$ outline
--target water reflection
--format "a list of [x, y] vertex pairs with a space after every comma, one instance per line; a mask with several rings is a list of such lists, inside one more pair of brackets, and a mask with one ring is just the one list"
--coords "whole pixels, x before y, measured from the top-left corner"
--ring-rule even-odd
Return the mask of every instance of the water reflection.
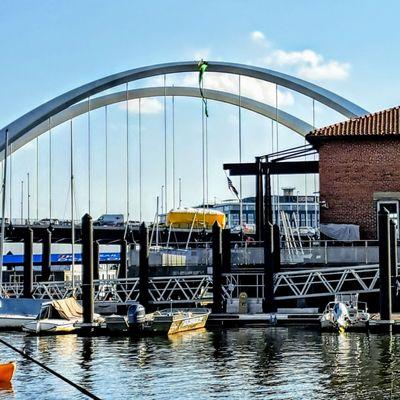
[[[7, 338], [20, 348], [24, 347], [28, 353], [102, 398], [137, 399], [204, 398], [322, 399], [400, 398], [400, 335], [369, 335], [361, 333], [332, 334], [296, 328], [269, 327], [208, 331], [204, 330], [184, 333], [167, 337], [130, 338], [126, 337], [99, 337], [87, 338], [70, 335], [54, 337], [27, 337], [20, 333]], [[7, 388], [0, 387], [0, 399], [16, 398], [20, 399], [43, 398], [45, 392], [49, 399], [56, 398], [81, 399], [81, 394], [29, 362], [19, 359], [13, 387]], [[1, 349], [2, 358], [12, 359], [16, 355]]]

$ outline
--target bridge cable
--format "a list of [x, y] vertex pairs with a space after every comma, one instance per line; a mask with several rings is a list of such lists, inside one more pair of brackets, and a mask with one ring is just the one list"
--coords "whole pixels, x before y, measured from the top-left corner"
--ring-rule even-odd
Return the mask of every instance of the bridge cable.
[[75, 383], [69, 379], [54, 370], [43, 363], [37, 360], [25, 352], [18, 349], [3, 339], [0, 339], [0, 343], [14, 351], [27, 360], [32, 362], [36, 364], [43, 369], [60, 379], [67, 383], [88, 397], [95, 400], [101, 400], [101, 399], [83, 387]]
[[[239, 97], [238, 114], [238, 128], [239, 150], [239, 163], [242, 163], [242, 127], [241, 108], [242, 110], [241, 103], [241, 75], [239, 75], [238, 78], [238, 93]], [[239, 181], [239, 220], [240, 230], [243, 234], [243, 204], [242, 181], [242, 177], [240, 174]]]
[[205, 154], [206, 158], [205, 162], [206, 172], [206, 195], [207, 209], [209, 209], [209, 174], [208, 146], [208, 118], [206, 118], [205, 121]]
[[[271, 193], [270, 192], [271, 196], [272, 215], [272, 219], [271, 223], [273, 223], [277, 221], [276, 214], [276, 204], [274, 195], [275, 189], [274, 191], [275, 185], [275, 176], [273, 175], [268, 178], [270, 179], [271, 183], [270, 187]], [[274, 152], [274, 121], [271, 117], [271, 154], [275, 153]], [[268, 216], [265, 216], [265, 221], [267, 221]]]
[[[52, 214], [52, 134], [51, 117], [49, 117], [49, 168], [49, 214], [50, 222], [51, 224]], [[21, 220], [22, 218], [22, 211], [21, 213]]]
[[164, 73], [164, 184], [165, 194], [164, 198], [165, 206], [165, 213], [169, 212], [168, 211], [167, 209], [168, 199], [167, 201], [168, 196], [167, 181], [167, 114], [166, 105], [167, 107], [166, 100], [166, 76]]
[[39, 137], [37, 137], [36, 140], [36, 219], [38, 222], [39, 218]]
[[89, 95], [88, 100], [88, 210], [89, 216], [91, 213], [91, 119], [90, 117], [91, 99]]
[[107, 215], [108, 213], [108, 106], [106, 105], [104, 109], [105, 109], [105, 209]]
[[[203, 101], [202, 103], [202, 118], [201, 122], [202, 122], [201, 128], [202, 138], [202, 202], [203, 224], [204, 229], [205, 227], [205, 206], [206, 208], [205, 201], [205, 149], [205, 106]], [[193, 221], [194, 222], [195, 218]]]
[[[276, 122], [275, 120], [276, 132], [276, 152], [279, 152], [279, 133], [278, 128], [279, 130], [278, 115], [278, 85], [275, 85], [275, 116]], [[278, 173], [276, 180], [277, 190], [277, 223], [279, 227], [280, 225], [280, 181], [280, 177]]]
[[139, 98], [138, 107], [138, 114], [139, 136], [139, 217], [140, 215], [139, 221], [142, 222], [142, 132], [141, 111], [141, 98]]
[[10, 145], [10, 157], [9, 155], [10, 161], [10, 178], [9, 182], [10, 190], [10, 223], [12, 223], [12, 187], [13, 189], [12, 180], [12, 158], [13, 160], [12, 153], [12, 142]]
[[130, 179], [129, 169], [130, 169], [129, 161], [130, 157], [129, 146], [129, 113], [128, 92], [128, 87], [129, 83], [127, 81], [126, 86], [126, 168], [127, 166], [126, 175], [126, 191], [127, 195], [126, 200], [127, 202], [126, 215], [127, 227], [128, 225], [130, 210], [130, 193], [129, 191], [130, 187], [129, 183]]
[[75, 290], [75, 251], [74, 247], [75, 241], [75, 236], [74, 213], [74, 160], [73, 143], [74, 145], [73, 138], [73, 121], [74, 120], [70, 119], [70, 190], [70, 198], [71, 204], [70, 202], [71, 212], [71, 265], [72, 285], [73, 293]]
[[[315, 173], [313, 174], [314, 186], [314, 197], [315, 225], [315, 232], [316, 234], [318, 225], [317, 221], [317, 214], [318, 207], [317, 198], [317, 194], [319, 190], [317, 192], [317, 177]], [[313, 129], [317, 128], [316, 127], [315, 122], [315, 100], [314, 98], [312, 103], [313, 111], [313, 116], [312, 114], [313, 119], [312, 121]], [[314, 153], [313, 158], [314, 161], [316, 161], [316, 153]]]
[[173, 201], [173, 208], [177, 207], [176, 206], [176, 199], [175, 178], [176, 180], [175, 173], [175, 96], [172, 96], [172, 181]]

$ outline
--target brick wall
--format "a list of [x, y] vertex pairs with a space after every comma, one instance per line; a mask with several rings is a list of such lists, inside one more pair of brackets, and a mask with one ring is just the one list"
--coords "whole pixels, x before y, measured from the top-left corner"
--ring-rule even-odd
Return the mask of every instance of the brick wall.
[[318, 144], [320, 165], [320, 193], [321, 199], [326, 201], [328, 208], [321, 208], [321, 223], [352, 223], [360, 226], [360, 235], [362, 239], [373, 239], [377, 237], [376, 230], [376, 205], [373, 198], [374, 192], [400, 192], [400, 140], [379, 137], [375, 139], [362, 138], [348, 139], [338, 139], [322, 141]]

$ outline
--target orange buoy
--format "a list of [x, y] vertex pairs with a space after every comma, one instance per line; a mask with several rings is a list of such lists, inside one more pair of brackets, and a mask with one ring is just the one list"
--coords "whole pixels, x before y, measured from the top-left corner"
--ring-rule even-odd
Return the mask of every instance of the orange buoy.
[[15, 362], [11, 362], [4, 364], [0, 364], [0, 382], [9, 382], [12, 380], [15, 370], [16, 366]]

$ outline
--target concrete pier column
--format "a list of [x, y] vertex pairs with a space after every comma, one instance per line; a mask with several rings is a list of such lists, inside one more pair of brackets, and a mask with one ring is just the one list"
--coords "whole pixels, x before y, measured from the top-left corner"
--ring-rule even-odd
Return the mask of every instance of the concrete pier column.
[[273, 228], [271, 224], [267, 222], [264, 237], [264, 293], [263, 312], [275, 312], [273, 277], [274, 273], [273, 266], [274, 268], [273, 259]]
[[280, 272], [281, 268], [281, 249], [280, 234], [280, 230], [278, 225], [274, 223], [272, 232], [273, 236], [273, 241], [272, 239], [273, 247], [272, 253], [273, 263], [273, 273], [277, 273]]
[[384, 209], [378, 212], [379, 240], [379, 270], [380, 292], [380, 314], [381, 320], [388, 321], [392, 319], [391, 290], [391, 262], [390, 239], [390, 230], [389, 215], [388, 210]]
[[31, 298], [33, 290], [33, 231], [31, 228], [27, 228], [25, 232], [24, 239], [24, 271], [23, 298]]
[[93, 276], [93, 225], [92, 218], [89, 214], [85, 214], [82, 219], [82, 295], [83, 317], [83, 324], [93, 324], [94, 306], [94, 299]]
[[98, 241], [94, 241], [93, 244], [93, 260], [94, 258], [93, 265], [94, 263], [93, 278], [94, 280], [98, 280], [99, 279], [99, 275], [100, 257], [100, 246]]
[[139, 254], [139, 301], [146, 309], [149, 304], [149, 258], [148, 235], [148, 228], [144, 222], [140, 225], [139, 234], [140, 251]]
[[42, 250], [42, 266], [41, 281], [45, 282], [49, 281], [51, 273], [51, 242], [52, 234], [50, 230], [46, 228], [46, 230], [43, 237]]
[[398, 259], [397, 244], [397, 232], [396, 225], [394, 221], [390, 220], [390, 250], [391, 272], [391, 287], [392, 309], [393, 312], [397, 312], [399, 309], [399, 296], [397, 296], [397, 283], [398, 279], [397, 266]]
[[213, 304], [212, 309], [213, 313], [219, 313], [223, 312], [223, 307], [222, 303], [223, 299], [222, 294], [222, 240], [221, 229], [217, 222], [214, 222], [212, 229], [212, 254], [213, 276]]
[[231, 272], [231, 230], [228, 228], [222, 230], [222, 272], [227, 273]]

